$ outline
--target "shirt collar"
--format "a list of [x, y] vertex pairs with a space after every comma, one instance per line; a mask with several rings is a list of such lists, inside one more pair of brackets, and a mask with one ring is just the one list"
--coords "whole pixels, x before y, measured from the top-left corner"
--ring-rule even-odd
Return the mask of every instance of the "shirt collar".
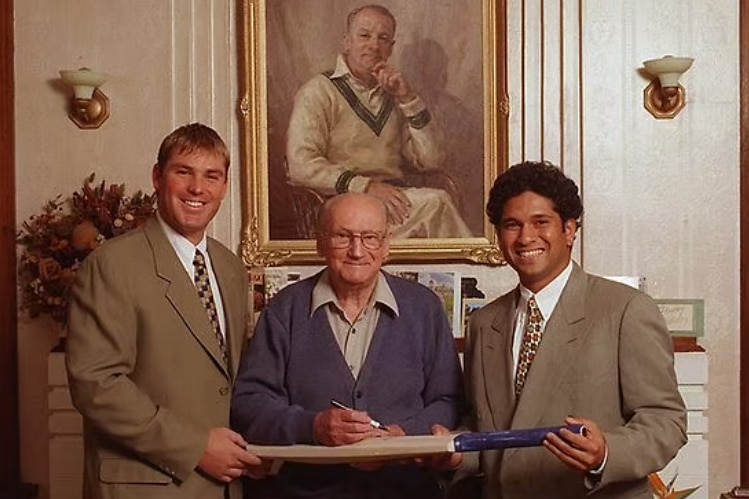
[[[333, 303], [340, 309], [340, 305], [333, 289], [330, 283], [329, 274], [329, 270], [325, 268], [312, 291], [312, 296], [310, 316], [320, 307], [329, 303]], [[383, 273], [379, 271], [378, 280], [373, 294], [372, 303], [380, 304], [389, 308], [398, 317], [399, 311], [396, 299]]]
[[572, 272], [573, 266], [572, 260], [570, 260], [564, 270], [553, 280], [545, 287], [535, 294], [521, 284], [520, 287], [521, 300], [518, 306], [525, 308], [530, 297], [534, 295], [544, 320], [548, 320], [555, 308]]
[[164, 221], [157, 211], [157, 218], [168, 240], [176, 252], [181, 262], [188, 267], [192, 267], [196, 249], [200, 250], [206, 259], [208, 259], [207, 244], [207, 239], [205, 233], [199, 244], [195, 245]]
[[351, 74], [350, 70], [342, 54], [339, 54], [337, 57], [335, 70], [331, 76], [331, 78], [341, 78]]
[[375, 94], [382, 93], [383, 91], [379, 84], [372, 88], [368, 86], [355, 77], [348, 66], [343, 55], [339, 54], [337, 57], [335, 70], [329, 78], [333, 79], [337, 78], [341, 79], [345, 79], [351, 87], [361, 92], [368, 92], [371, 94]]

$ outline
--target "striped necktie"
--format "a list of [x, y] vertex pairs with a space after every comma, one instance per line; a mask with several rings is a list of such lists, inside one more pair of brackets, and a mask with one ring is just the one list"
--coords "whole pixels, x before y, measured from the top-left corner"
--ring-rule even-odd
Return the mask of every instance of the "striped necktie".
[[200, 298], [207, 312], [214, 333], [219, 345], [225, 366], [228, 366], [228, 352], [226, 346], [225, 339], [221, 331], [220, 323], [218, 317], [218, 313], [211, 288], [209, 276], [204, 257], [202, 253], [196, 249], [195, 256], [193, 262], [195, 273], [194, 277], [197, 290]]
[[542, 338], [543, 326], [544, 320], [534, 296], [531, 296], [528, 302], [525, 329], [516, 370], [515, 383], [515, 392], [517, 397], [521, 393], [531, 366], [539, 346]]

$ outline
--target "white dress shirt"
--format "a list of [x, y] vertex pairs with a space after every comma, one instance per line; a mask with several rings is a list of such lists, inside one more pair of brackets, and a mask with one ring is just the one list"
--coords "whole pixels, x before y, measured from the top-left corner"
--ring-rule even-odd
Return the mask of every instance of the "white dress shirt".
[[191, 282], [195, 283], [195, 272], [193, 263], [196, 249], [200, 250], [204, 257], [205, 262], [209, 275], [211, 289], [216, 307], [221, 333], [226, 339], [226, 323], [224, 309], [219, 288], [217, 282], [217, 278], [213, 270], [209, 253], [207, 249], [207, 240], [205, 234], [199, 244], [195, 245], [176, 231], [161, 218], [157, 212], [157, 217], [165, 234], [190, 278]]

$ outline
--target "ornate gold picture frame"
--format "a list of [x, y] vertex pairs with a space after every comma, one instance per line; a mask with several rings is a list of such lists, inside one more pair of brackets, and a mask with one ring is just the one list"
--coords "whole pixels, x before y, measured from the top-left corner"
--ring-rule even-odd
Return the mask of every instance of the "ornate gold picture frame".
[[[407, 77], [443, 129], [448, 156], [444, 170], [455, 184], [459, 202], [455, 202], [472, 233], [470, 237], [438, 239], [426, 238], [395, 239], [391, 245], [389, 262], [450, 262], [469, 261], [494, 265], [503, 263], [493, 229], [484, 212], [489, 190], [498, 173], [507, 168], [508, 156], [507, 33], [506, 0], [469, 0], [436, 6], [431, 0], [388, 0], [382, 2], [397, 18], [396, 43], [390, 60]], [[295, 93], [304, 82], [323, 71], [334, 68], [343, 37], [347, 13], [362, 3], [352, 0], [242, 0], [239, 31], [240, 68], [241, 157], [244, 230], [241, 254], [249, 267], [320, 262], [310, 227], [314, 222], [313, 212], [298, 211], [314, 194], [287, 183], [285, 137]]]

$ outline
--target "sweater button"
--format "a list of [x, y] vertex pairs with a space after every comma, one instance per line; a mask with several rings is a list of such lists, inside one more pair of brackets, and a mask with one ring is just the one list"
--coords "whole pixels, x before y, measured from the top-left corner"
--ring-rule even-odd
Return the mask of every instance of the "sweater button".
[[358, 399], [361, 399], [363, 397], [363, 393], [361, 391], [357, 390], [355, 393], [355, 397]]

